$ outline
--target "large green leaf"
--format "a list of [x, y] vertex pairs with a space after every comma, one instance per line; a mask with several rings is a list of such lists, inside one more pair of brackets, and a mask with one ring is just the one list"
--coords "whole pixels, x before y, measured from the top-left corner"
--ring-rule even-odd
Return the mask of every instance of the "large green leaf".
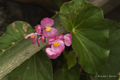
[[107, 25], [110, 27], [110, 35], [108, 36], [110, 36], [109, 40], [110, 44], [110, 54], [108, 58], [107, 62], [101, 71], [97, 74], [93, 76], [91, 76], [91, 79], [94, 80], [118, 80], [118, 74], [120, 71], [120, 24], [117, 23], [110, 20], [106, 20]]
[[53, 80], [52, 77], [53, 79], [52, 72], [52, 67], [50, 59], [47, 57], [46, 53], [45, 53], [42, 51], [39, 52], [26, 61], [25, 62], [15, 69], [8, 75], [8, 79], [11, 80]]
[[[47, 45], [45, 44], [47, 43], [41, 43], [40, 47], [38, 47], [37, 43], [33, 45], [32, 42], [33, 41], [29, 38], [25, 40], [23, 34], [28, 34], [29, 32], [33, 32], [30, 30], [34, 30], [30, 27], [29, 26], [28, 28], [29, 24], [19, 21], [21, 22], [16, 22], [8, 26], [6, 31], [0, 38], [0, 47], [1, 47], [0, 49], [5, 52], [1, 52], [0, 57], [0, 79], [4, 77], [6, 74], [10, 73], [13, 69], [17, 67], [27, 59], [28, 59], [33, 55]], [[56, 15], [52, 18], [56, 21], [55, 22], [54, 28], [55, 26], [58, 30], [58, 34], [64, 33], [65, 31], [62, 27], [59, 21], [59, 19], [58, 15]], [[7, 46], [8, 44], [10, 46]], [[6, 46], [4, 46], [5, 44]], [[8, 42], [10, 43], [7, 43]]]
[[54, 80], [79, 80], [80, 71], [78, 66], [75, 66], [68, 70], [67, 66], [65, 65], [60, 69], [56, 70], [56, 72], [54, 74]]
[[[82, 67], [86, 72], [91, 73], [95, 73], [99, 71], [102, 68], [106, 61], [109, 54], [107, 52], [108, 48], [109, 50], [108, 37], [108, 27], [106, 27], [106, 25], [104, 21], [103, 14], [102, 10], [99, 8], [93, 5], [88, 3], [83, 0], [76, 0], [64, 4], [61, 8], [60, 17], [62, 25], [63, 25], [68, 32], [72, 33], [72, 46], [77, 55], [78, 53], [79, 62]], [[65, 12], [66, 10], [66, 14]]]
[[[0, 38], [0, 51], [1, 49], [0, 56], [0, 66], [1, 64], [0, 69], [0, 78], [4, 77], [7, 73], [11, 71], [11, 69], [15, 68], [14, 67], [19, 65], [19, 64], [22, 60], [21, 61], [22, 57], [21, 56], [25, 49], [24, 48], [27, 48], [27, 46], [23, 47], [27, 41], [26, 41], [24, 40], [25, 42], [23, 43], [24, 35], [27, 34], [28, 34], [34, 30], [32, 28], [28, 23], [20, 21], [17, 21], [13, 23], [8, 26], [6, 31]], [[29, 43], [31, 40], [28, 41]], [[20, 57], [21, 57], [21, 58], [17, 58]], [[13, 64], [14, 62], [14, 66]], [[30, 43], [29, 44], [30, 46]]]
[[4, 52], [5, 51], [11, 47], [15, 46], [13, 45], [20, 41], [24, 38], [24, 35], [28, 34], [34, 30], [32, 28], [28, 23], [20, 21], [17, 21], [13, 23], [8, 26], [6, 31], [0, 38], [0, 54], [1, 56]]

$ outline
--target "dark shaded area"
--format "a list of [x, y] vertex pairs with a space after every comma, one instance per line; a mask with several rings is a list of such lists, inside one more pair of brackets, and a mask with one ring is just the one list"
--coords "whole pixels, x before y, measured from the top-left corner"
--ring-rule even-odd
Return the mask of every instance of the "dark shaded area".
[[45, 17], [50, 17], [54, 15], [54, 13], [47, 9], [39, 5], [33, 4], [29, 4], [17, 2], [2, 0], [0, 0], [0, 35], [4, 32], [7, 26], [11, 23], [15, 21], [25, 21], [29, 23], [33, 26], [34, 26], [40, 23], [41, 19], [43, 19]]
[[106, 15], [105, 13], [105, 18], [106, 18], [116, 21], [120, 23], [120, 5], [118, 6], [114, 9], [108, 13]]

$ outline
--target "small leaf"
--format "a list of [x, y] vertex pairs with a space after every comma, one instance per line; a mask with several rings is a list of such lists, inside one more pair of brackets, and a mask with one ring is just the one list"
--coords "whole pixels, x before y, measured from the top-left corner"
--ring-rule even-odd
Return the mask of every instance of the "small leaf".
[[45, 53], [42, 51], [39, 52], [23, 63], [9, 74], [8, 76], [9, 80], [53, 80], [52, 77], [53, 79], [52, 72], [52, 67], [50, 59], [47, 57], [46, 53]]
[[71, 51], [67, 53], [65, 50], [64, 52], [63, 52], [65, 57], [67, 60], [68, 69], [69, 69], [76, 65], [77, 61], [76, 56], [74, 52], [75, 51]]
[[68, 70], [66, 65], [65, 64], [62, 68], [57, 70], [54, 74], [54, 80], [79, 80], [80, 71], [78, 66], [75, 66]]

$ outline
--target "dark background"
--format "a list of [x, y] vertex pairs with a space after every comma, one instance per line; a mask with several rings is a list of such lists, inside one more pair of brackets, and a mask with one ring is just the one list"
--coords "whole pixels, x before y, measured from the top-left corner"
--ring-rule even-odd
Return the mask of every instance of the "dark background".
[[[51, 0], [0, 0], [0, 34], [1, 36], [4, 32], [7, 26], [11, 23], [15, 21], [22, 20], [20, 21], [25, 21], [31, 24], [33, 27], [40, 23], [40, 20], [44, 18], [45, 17], [52, 17], [55, 13], [55, 12], [59, 10], [59, 8], [53, 3], [49, 1]], [[102, 9], [103, 9], [105, 18], [108, 18], [114, 20], [118, 22], [120, 22], [120, 0], [109, 0], [105, 2], [104, 1], [106, 0], [100, 1], [104, 3], [105, 4], [100, 3], [99, 4], [100, 0], [98, 0], [98, 3], [97, 2], [96, 0], [89, 0], [87, 1], [92, 1], [92, 2], [96, 1], [96, 3], [93, 3], [95, 4], [97, 3]], [[61, 0], [64, 2], [68, 1], [70, 0]]]

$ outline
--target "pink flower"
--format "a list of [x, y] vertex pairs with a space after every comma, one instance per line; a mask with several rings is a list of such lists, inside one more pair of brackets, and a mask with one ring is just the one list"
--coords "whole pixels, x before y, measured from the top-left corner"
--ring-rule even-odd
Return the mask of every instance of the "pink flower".
[[[40, 46], [40, 39], [41, 41], [41, 42], [45, 42], [46, 39], [44, 38], [49, 38], [47, 44], [46, 44], [48, 48], [46, 48], [46, 52], [49, 58], [54, 59], [55, 59], [59, 56], [60, 56], [64, 49], [65, 49], [65, 45], [68, 46], [70, 46], [72, 43], [72, 35], [71, 34], [67, 34], [65, 35], [61, 34], [56, 36], [57, 30], [57, 29], [50, 27], [54, 25], [54, 20], [49, 18], [45, 18], [41, 21], [41, 25], [37, 25], [36, 28], [36, 33], [31, 33], [26, 36], [25, 37], [26, 40], [29, 36], [30, 37], [32, 38], [32, 43], [35, 44], [37, 39], [38, 46]], [[38, 34], [39, 38], [37, 36]]]
[[48, 47], [50, 47], [54, 40], [58, 39], [63, 40], [64, 36], [63, 34], [59, 34], [61, 35], [57, 35], [57, 36], [53, 38], [49, 38], [48, 43], [45, 45]]
[[42, 26], [38, 25], [37, 24], [36, 29], [37, 34], [39, 34], [40, 36], [41, 32], [41, 27]]
[[49, 38], [49, 39], [46, 45], [47, 47], [51, 47], [52, 44], [55, 39], [56, 38]]
[[42, 33], [40, 36], [41, 41], [44, 42], [45, 42], [45, 37]]
[[48, 38], [52, 38], [56, 36], [57, 30], [57, 29], [50, 27], [54, 25], [54, 20], [49, 18], [44, 18], [41, 22], [41, 26], [43, 29], [43, 35]]
[[40, 47], [40, 42], [39, 38], [37, 38], [37, 42], [39, 47]]
[[64, 35], [62, 34], [58, 35], [57, 34], [56, 39], [64, 40], [62, 39], [64, 39]]
[[50, 48], [46, 48], [46, 52], [49, 58], [51, 59], [55, 59], [62, 54], [60, 53], [56, 53]]
[[33, 38], [32, 39], [32, 43], [35, 44], [36, 42], [37, 37], [37, 33], [31, 33], [25, 36], [25, 40], [26, 39], [29, 37]]
[[68, 33], [69, 34], [64, 35], [64, 42], [66, 46], [70, 46], [72, 43], [72, 35]]
[[39, 36], [41, 37], [37, 38], [37, 41], [39, 47], [40, 45], [40, 39], [41, 41], [41, 42], [45, 42], [45, 39], [44, 35], [40, 34]]
[[65, 48], [64, 42], [62, 40], [58, 39], [53, 41], [51, 46], [52, 50], [56, 53], [61, 53]]
[[50, 39], [49, 39], [47, 44], [46, 45], [50, 48], [46, 48], [46, 52], [49, 58], [54, 59], [55, 59], [59, 56], [60, 56], [63, 51], [65, 48], [64, 42], [63, 41], [59, 39], [52, 38]]

